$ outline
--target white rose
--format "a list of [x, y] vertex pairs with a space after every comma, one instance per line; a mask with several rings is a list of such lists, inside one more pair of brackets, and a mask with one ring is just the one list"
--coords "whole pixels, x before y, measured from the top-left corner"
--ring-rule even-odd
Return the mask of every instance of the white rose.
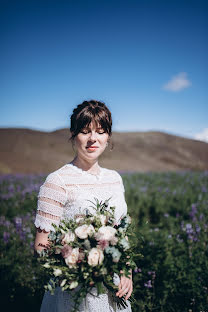
[[92, 248], [89, 253], [88, 258], [88, 264], [92, 266], [97, 266], [95, 265], [101, 264], [104, 258], [104, 255], [101, 249], [96, 248]]
[[56, 276], [56, 277], [61, 275], [62, 273], [63, 272], [59, 269], [54, 269], [54, 273], [53, 271], [54, 276]]
[[73, 248], [71, 253], [70, 256], [69, 255], [66, 259], [65, 257], [65, 262], [69, 267], [70, 268], [74, 266], [78, 260], [79, 256], [79, 248]]
[[75, 236], [73, 232], [69, 230], [65, 235], [64, 233], [64, 236], [62, 240], [63, 243], [69, 244], [69, 243], [74, 241], [75, 240]]
[[80, 226], [75, 229], [75, 234], [81, 239], [85, 239], [89, 236], [87, 235], [90, 235], [95, 232], [95, 230], [93, 226], [92, 225], [88, 225], [84, 224], [85, 225]]
[[94, 225], [89, 225], [88, 228], [88, 235], [90, 235], [91, 236], [94, 232], [95, 234], [95, 230], [93, 226]]
[[114, 238], [116, 231], [116, 229], [110, 226], [101, 226], [103, 227], [99, 228], [98, 233], [98, 237], [99, 235], [100, 239], [107, 240], [109, 241]]

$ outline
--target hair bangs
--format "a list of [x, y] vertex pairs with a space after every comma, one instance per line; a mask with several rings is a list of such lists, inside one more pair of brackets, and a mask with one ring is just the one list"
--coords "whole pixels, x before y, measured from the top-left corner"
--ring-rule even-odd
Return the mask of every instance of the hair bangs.
[[70, 130], [72, 134], [71, 139], [74, 139], [78, 133], [84, 129], [84, 128], [89, 127], [91, 123], [95, 123], [95, 124], [97, 128], [101, 128], [111, 136], [112, 121], [111, 114], [109, 110], [103, 102], [95, 101], [96, 100], [92, 100], [90, 101], [85, 101], [74, 109], [71, 118], [71, 125]]

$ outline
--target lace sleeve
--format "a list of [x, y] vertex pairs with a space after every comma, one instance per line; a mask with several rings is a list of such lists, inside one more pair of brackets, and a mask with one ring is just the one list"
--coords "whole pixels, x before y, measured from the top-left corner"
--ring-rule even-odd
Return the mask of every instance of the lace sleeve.
[[123, 193], [125, 193], [125, 190], [122, 177], [121, 176], [115, 169], [114, 171], [115, 173], [118, 178], [118, 179], [120, 183], [120, 187]]
[[63, 214], [64, 206], [67, 200], [66, 191], [65, 185], [60, 178], [59, 175], [53, 172], [47, 176], [46, 180], [40, 188], [38, 195], [37, 208], [36, 218], [34, 223], [36, 227], [47, 232], [54, 230], [52, 223], [58, 225]]

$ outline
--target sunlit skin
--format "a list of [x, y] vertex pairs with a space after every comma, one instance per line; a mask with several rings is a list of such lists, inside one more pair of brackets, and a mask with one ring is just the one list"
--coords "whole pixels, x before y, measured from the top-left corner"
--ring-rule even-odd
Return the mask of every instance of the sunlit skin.
[[[92, 122], [89, 126], [82, 129], [80, 133], [75, 137], [74, 142], [76, 151], [76, 155], [72, 162], [73, 164], [82, 169], [90, 172], [95, 174], [99, 172], [98, 158], [104, 151], [106, 147], [106, 145], [109, 139], [109, 135], [98, 125], [97, 127], [95, 122]], [[95, 150], [91, 150], [87, 148], [89, 147], [93, 147], [91, 146], [96, 146]]]
[[[76, 136], [74, 140], [74, 144], [76, 151], [76, 155], [72, 162], [75, 165], [83, 170], [87, 171], [93, 174], [99, 173], [99, 169], [98, 160], [99, 156], [103, 153], [106, 147], [109, 140], [109, 135], [98, 125], [93, 121], [89, 126], [82, 129], [80, 133]], [[116, 295], [120, 297], [124, 296], [126, 294], [125, 298], [126, 300], [130, 297], [133, 290], [132, 277], [132, 273], [129, 278], [128, 278], [122, 274], [124, 272], [120, 271], [121, 275], [120, 280], [119, 289]], [[38, 229], [36, 234], [35, 247], [36, 250], [40, 250], [44, 248], [40, 246], [47, 246], [48, 236], [49, 232], [41, 231], [43, 230]], [[93, 150], [87, 148], [93, 146], [98, 147]]]

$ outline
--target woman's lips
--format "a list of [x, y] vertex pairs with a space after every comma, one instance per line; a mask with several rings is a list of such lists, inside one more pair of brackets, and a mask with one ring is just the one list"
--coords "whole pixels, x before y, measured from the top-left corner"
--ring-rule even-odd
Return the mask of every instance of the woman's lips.
[[90, 146], [86, 148], [89, 150], [94, 150], [99, 147], [96, 146]]

